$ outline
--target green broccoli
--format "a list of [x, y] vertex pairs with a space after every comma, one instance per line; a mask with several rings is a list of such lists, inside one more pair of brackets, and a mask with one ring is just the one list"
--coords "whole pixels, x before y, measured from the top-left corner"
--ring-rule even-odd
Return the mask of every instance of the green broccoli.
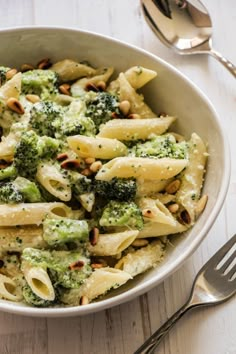
[[4, 84], [5, 83], [7, 79], [6, 80], [6, 75], [7, 71], [11, 70], [10, 69], [9, 67], [1, 66], [0, 67], [0, 86]]
[[72, 192], [75, 197], [76, 198], [77, 198], [81, 195], [86, 193], [90, 193], [92, 190], [92, 180], [83, 175], [77, 172], [73, 171], [69, 171], [69, 176], [72, 188]]
[[23, 177], [17, 177], [12, 183], [18, 190], [23, 195], [24, 201], [31, 203], [34, 203], [42, 201], [42, 199], [41, 194], [39, 189], [35, 183]]
[[130, 154], [139, 157], [152, 157], [163, 158], [168, 157], [178, 159], [182, 159], [186, 158], [187, 154], [187, 150], [188, 150], [186, 142], [177, 143], [173, 135], [169, 134], [166, 134], [161, 136], [155, 136], [148, 141], [144, 142], [139, 142], [130, 149]]
[[94, 122], [97, 130], [98, 131], [100, 125], [105, 123], [111, 119], [112, 119], [112, 114], [115, 114], [120, 115], [119, 106], [117, 97], [107, 92], [92, 92], [88, 94], [88, 97], [86, 101], [86, 106], [87, 108], [85, 114], [86, 116], [91, 118]]
[[14, 165], [12, 163], [12, 165], [5, 167], [7, 168], [0, 169], [0, 181], [6, 179], [11, 179], [16, 177], [17, 175], [17, 171]]
[[39, 137], [34, 131], [31, 130], [23, 133], [19, 142], [16, 146], [15, 150], [14, 159], [14, 165], [18, 171], [19, 174], [24, 177], [32, 177], [36, 174], [38, 164], [41, 158], [49, 158], [53, 156], [57, 151], [59, 147], [59, 141], [55, 139], [48, 137]]
[[36, 307], [47, 307], [52, 305], [55, 301], [56, 300], [51, 301], [42, 299], [34, 293], [28, 284], [22, 287], [22, 294], [27, 304], [32, 305]]
[[46, 270], [51, 274], [52, 271], [54, 275], [55, 286], [61, 286], [65, 288], [78, 288], [83, 282], [91, 273], [92, 271], [89, 258], [81, 251], [51, 251], [41, 250], [33, 248], [25, 248], [22, 253], [22, 267], [27, 266], [33, 266], [40, 267]]
[[42, 100], [46, 100], [51, 98], [53, 96], [58, 93], [58, 75], [54, 72], [50, 70], [33, 69], [35, 70], [30, 70], [23, 73], [22, 74], [22, 92], [25, 94], [35, 94], [39, 96]]
[[69, 242], [77, 242], [75, 241], [83, 242], [87, 240], [89, 235], [88, 225], [85, 220], [74, 220], [66, 218], [60, 219], [54, 219], [46, 218], [43, 222], [43, 237], [46, 242], [51, 246], [55, 246], [61, 244]]
[[10, 203], [8, 204], [20, 203], [24, 201], [24, 198], [22, 194], [12, 182], [0, 182], [0, 203]]
[[81, 134], [79, 135], [94, 136], [96, 132], [94, 123], [92, 119], [88, 117], [85, 117], [82, 115], [78, 116], [73, 119], [65, 119], [62, 121], [61, 130], [61, 134], [65, 136], [69, 136]]
[[135, 199], [137, 187], [136, 182], [134, 179], [127, 179], [114, 177], [111, 181], [106, 181], [94, 180], [94, 188], [96, 195], [100, 196], [106, 199], [113, 200], [127, 201]]
[[102, 214], [99, 224], [104, 227], [125, 226], [139, 229], [139, 230], [143, 228], [143, 219], [141, 211], [138, 207], [134, 202], [117, 201], [111, 200], [105, 207]]
[[63, 111], [62, 107], [53, 102], [49, 101], [42, 101], [34, 104], [30, 112], [31, 114], [30, 121], [29, 123], [33, 130], [35, 130], [37, 134], [41, 136], [44, 135], [51, 137], [55, 137], [57, 132], [60, 130], [61, 122], [62, 124]]

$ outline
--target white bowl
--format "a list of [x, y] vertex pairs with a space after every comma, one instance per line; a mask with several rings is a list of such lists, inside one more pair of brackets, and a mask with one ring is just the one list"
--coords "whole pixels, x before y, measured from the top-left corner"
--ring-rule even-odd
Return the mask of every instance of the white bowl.
[[159, 112], [163, 111], [178, 117], [176, 128], [187, 137], [193, 132], [198, 133], [209, 145], [209, 153], [210, 153], [204, 187], [204, 191], [209, 197], [206, 208], [192, 229], [188, 231], [185, 235], [176, 237], [174, 242], [175, 246], [169, 250], [165, 259], [159, 267], [151, 270], [129, 282], [124, 286], [112, 292], [106, 297], [98, 302], [78, 307], [54, 308], [34, 308], [18, 303], [0, 300], [0, 310], [8, 312], [31, 316], [38, 316], [57, 317], [88, 314], [120, 304], [146, 292], [164, 280], [181, 265], [196, 249], [207, 234], [220, 211], [226, 195], [229, 182], [230, 170], [229, 150], [225, 136], [214, 108], [205, 95], [189, 80], [182, 74], [163, 60], [145, 51], [113, 39], [96, 34], [73, 29], [45, 27], [7, 29], [0, 31], [0, 51], [1, 65], [18, 67], [23, 63], [37, 63], [41, 58], [49, 57], [54, 62], [61, 59], [70, 58], [81, 60], [87, 60], [96, 66], [113, 65], [118, 73], [134, 65], [140, 65], [157, 71], [158, 75], [143, 91], [146, 100], [151, 106], [154, 111]]

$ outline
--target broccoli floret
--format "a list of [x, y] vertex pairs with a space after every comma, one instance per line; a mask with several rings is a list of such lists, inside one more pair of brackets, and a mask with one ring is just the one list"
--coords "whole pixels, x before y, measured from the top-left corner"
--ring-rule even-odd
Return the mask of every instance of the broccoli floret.
[[90, 261], [83, 252], [75, 251], [49, 251], [41, 250], [33, 248], [24, 248], [22, 255], [22, 266], [28, 265], [32, 266], [41, 267], [49, 272], [49, 274], [53, 271], [54, 276], [55, 286], [59, 285], [68, 288], [78, 288], [89, 275], [91, 274], [92, 270], [90, 265]]
[[151, 140], [144, 142], [145, 143], [140, 142], [133, 146], [130, 150], [130, 154], [139, 157], [154, 157], [161, 158], [168, 157], [178, 159], [182, 159], [186, 158], [187, 154], [187, 146], [186, 142], [176, 143], [174, 136], [170, 134], [165, 134], [167, 135], [157, 136], [153, 137]]
[[22, 293], [25, 301], [30, 305], [32, 305], [36, 307], [46, 307], [50, 306], [55, 302], [53, 301], [45, 300], [36, 295], [32, 290], [28, 284], [22, 288]]
[[72, 188], [72, 192], [73, 194], [76, 198], [85, 193], [90, 193], [92, 190], [93, 189], [92, 182], [90, 179], [83, 175], [77, 172], [73, 171], [69, 171], [69, 176]]
[[60, 144], [58, 140], [48, 137], [39, 137], [35, 132], [31, 130], [23, 133], [19, 142], [16, 146], [14, 157], [14, 165], [18, 171], [19, 174], [24, 177], [31, 177], [35, 175], [37, 168], [39, 162], [41, 158], [49, 158], [53, 156], [56, 152]]
[[63, 115], [63, 111], [62, 107], [51, 101], [41, 101], [34, 104], [31, 110], [31, 117], [29, 122], [31, 126], [36, 132], [39, 136], [45, 135], [51, 137], [55, 137], [56, 133], [60, 130]]
[[68, 242], [77, 242], [75, 241], [83, 242], [87, 240], [89, 235], [88, 225], [85, 220], [74, 220], [66, 218], [60, 219], [54, 219], [46, 218], [43, 222], [43, 237], [46, 242], [51, 246], [55, 246], [60, 244], [64, 244]]
[[94, 123], [92, 119], [88, 117], [85, 117], [81, 115], [82, 116], [76, 117], [73, 119], [64, 119], [61, 126], [61, 134], [65, 136], [69, 136], [81, 134], [79, 135], [94, 136], [96, 132]]
[[14, 165], [12, 163], [12, 165], [5, 167], [7, 168], [0, 169], [0, 181], [6, 179], [11, 179], [16, 177], [17, 175], [17, 171]]
[[37, 69], [33, 70], [30, 70], [26, 72], [22, 73], [22, 92], [25, 94], [35, 94], [40, 96], [42, 100], [46, 100], [49, 99], [58, 92], [58, 75], [54, 72], [50, 70], [46, 70]]
[[22, 194], [12, 182], [8, 182], [4, 183], [5, 182], [0, 182], [0, 203], [10, 203], [8, 204], [20, 203], [24, 201], [24, 198]]
[[17, 177], [13, 182], [14, 186], [18, 189], [23, 196], [25, 202], [34, 203], [42, 201], [42, 199], [41, 194], [39, 189], [35, 183], [23, 177]]
[[94, 180], [94, 189], [96, 194], [106, 199], [113, 200], [127, 201], [135, 199], [137, 187], [136, 182], [134, 179], [127, 179], [114, 177], [111, 181], [106, 181]]
[[9, 67], [1, 66], [0, 67], [0, 85], [3, 85], [6, 81], [6, 74], [9, 69], [10, 71], [10, 68]]
[[112, 117], [112, 113], [116, 113], [117, 115], [121, 115], [120, 114], [117, 97], [107, 92], [101, 92], [95, 93], [93, 92], [88, 95], [88, 99], [86, 101], [86, 106], [87, 108], [85, 114], [86, 116], [91, 118], [94, 122], [97, 130], [98, 131], [100, 125], [105, 123], [111, 119]]
[[106, 206], [103, 211], [102, 216], [99, 222], [100, 225], [104, 227], [123, 226], [135, 228], [139, 229], [139, 230], [143, 228], [143, 220], [141, 211], [138, 207], [134, 202], [123, 202], [111, 200]]

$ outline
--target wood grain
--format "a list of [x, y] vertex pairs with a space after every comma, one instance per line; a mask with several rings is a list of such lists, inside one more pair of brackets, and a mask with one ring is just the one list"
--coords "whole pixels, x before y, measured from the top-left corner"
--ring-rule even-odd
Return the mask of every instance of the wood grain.
[[[179, 56], [162, 45], [156, 38], [145, 22], [140, 10], [140, 4], [138, 0], [36, 0], [0, 0], [1, 16], [0, 27], [31, 25], [70, 26], [111, 36], [146, 49], [168, 61], [185, 74], [206, 93], [218, 112], [229, 139], [232, 153], [232, 176], [228, 195], [223, 209], [208, 236], [197, 250], [178, 271], [157, 287], [146, 294], [125, 304], [89, 316], [58, 319], [37, 319], [0, 313], [0, 354], [46, 354], [50, 353], [63, 354], [130, 354], [175, 311], [184, 303], [188, 296], [194, 276], [203, 263], [236, 231], [236, 161], [235, 157], [236, 149], [235, 133], [236, 129], [236, 82], [224, 68], [212, 58], [203, 55], [186, 57]], [[182, 319], [161, 344], [157, 352], [161, 354], [236, 354], [236, 309], [235, 298], [224, 304], [213, 308], [200, 309]], [[236, 63], [236, 53], [233, 41], [236, 27], [236, 0], [220, 0], [204, 0], [205, 4], [211, 12], [214, 27], [213, 42], [215, 48]]]

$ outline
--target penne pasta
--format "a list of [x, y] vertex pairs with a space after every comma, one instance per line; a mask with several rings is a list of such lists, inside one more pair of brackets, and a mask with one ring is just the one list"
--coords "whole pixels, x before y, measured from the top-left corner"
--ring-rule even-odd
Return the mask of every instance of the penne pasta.
[[19, 301], [23, 298], [17, 293], [17, 285], [15, 281], [9, 277], [6, 276], [2, 274], [0, 274], [0, 298], [3, 298], [7, 300], [14, 301]]
[[152, 134], [159, 135], [164, 133], [175, 120], [175, 118], [167, 116], [167, 117], [154, 118], [138, 119], [117, 119], [111, 120], [106, 123], [100, 127], [100, 129], [98, 137], [100, 137], [123, 140], [137, 140], [141, 139], [144, 140], [149, 138]]
[[83, 158], [90, 157], [101, 159], [111, 159], [120, 156], [125, 156], [127, 153], [127, 149], [125, 145], [117, 139], [113, 139], [97, 137], [90, 137], [79, 135], [71, 136], [67, 138], [68, 143], [70, 148], [79, 156]]
[[176, 220], [176, 221], [175, 225], [165, 224], [162, 223], [148, 222], [144, 224], [144, 228], [140, 231], [137, 237], [138, 238], [157, 237], [161, 236], [165, 236], [173, 234], [181, 233], [187, 230], [188, 228], [187, 226], [180, 223]]
[[89, 244], [88, 249], [93, 255], [100, 256], [113, 256], [119, 254], [127, 248], [134, 241], [138, 234], [138, 230], [129, 230], [131, 231], [127, 231], [109, 234], [100, 234], [98, 240], [98, 241], [95, 246], [90, 245]]
[[10, 98], [14, 98], [18, 99], [20, 95], [21, 91], [21, 76], [22, 74], [20, 72], [15, 75], [2, 86], [0, 88], [0, 98], [2, 98], [5, 102]]
[[114, 177], [127, 178], [131, 177], [151, 180], [155, 180], [168, 179], [176, 175], [182, 171], [187, 165], [188, 161], [185, 159], [179, 160], [168, 158], [157, 159], [147, 158], [125, 157], [119, 157], [114, 159], [103, 165], [103, 166], [98, 172], [95, 179], [100, 180], [109, 181]]
[[85, 64], [82, 64], [70, 59], [65, 59], [63, 60], [58, 62], [52, 65], [50, 69], [54, 71], [58, 74], [61, 81], [64, 82], [75, 80], [85, 76], [91, 76], [95, 74], [96, 70], [93, 68]]
[[175, 226], [176, 225], [176, 221], [173, 216], [170, 212], [161, 201], [157, 199], [147, 198], [141, 198], [138, 202], [138, 204], [140, 208], [145, 219], [148, 221], [164, 224]]

